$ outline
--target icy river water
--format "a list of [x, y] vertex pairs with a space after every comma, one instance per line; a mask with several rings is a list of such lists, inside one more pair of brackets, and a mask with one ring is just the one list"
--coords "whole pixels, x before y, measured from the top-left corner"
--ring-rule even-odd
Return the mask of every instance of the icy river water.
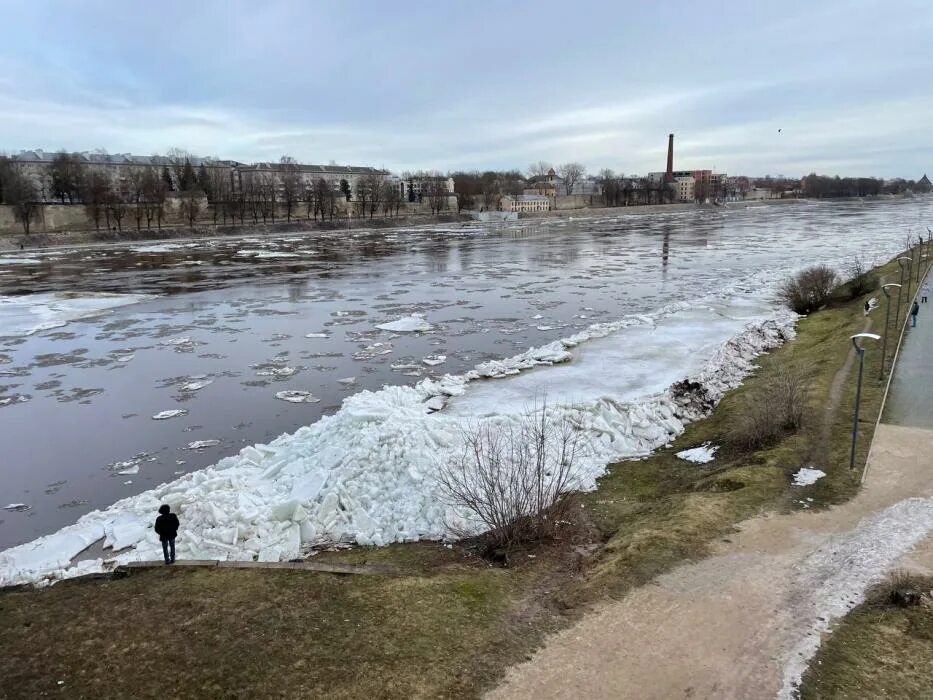
[[[856, 254], [872, 263], [903, 248], [908, 230], [925, 232], [933, 199], [788, 204], [512, 223], [494, 228], [471, 224], [424, 228], [158, 242], [0, 255], [0, 503], [22, 506], [0, 511], [0, 551], [68, 526], [82, 515], [213, 464], [251, 444], [263, 443], [339, 412], [343, 399], [388, 385], [413, 385], [427, 378], [455, 375], [585, 331], [595, 324], [623, 321], [619, 330], [572, 346], [573, 362], [472, 383], [442, 411], [465, 418], [493, 413], [500, 405], [528, 403], [545, 390], [553, 400], [636, 402], [699, 370], [748, 322], [775, 316], [774, 284], [794, 269], [821, 261], [841, 267]], [[429, 330], [397, 333], [377, 326], [421, 314]], [[321, 481], [291, 488], [298, 502], [320, 502]], [[369, 523], [371, 493], [360, 516], [346, 515], [347, 521]]]

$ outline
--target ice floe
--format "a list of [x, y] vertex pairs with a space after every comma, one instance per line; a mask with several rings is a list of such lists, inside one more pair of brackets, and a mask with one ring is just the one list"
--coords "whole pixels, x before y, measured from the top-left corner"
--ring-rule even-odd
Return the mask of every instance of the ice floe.
[[192, 450], [198, 450], [219, 445], [221, 441], [216, 439], [209, 439], [205, 440], [194, 441], [189, 443], [188, 444], [185, 449]]
[[179, 387], [179, 391], [192, 392], [198, 391], [201, 389], [213, 383], [213, 381], [208, 379], [193, 381], [184, 384]]
[[165, 410], [157, 413], [152, 416], [152, 420], [165, 420], [186, 415], [188, 414], [187, 409], [171, 409], [169, 410]]
[[0, 337], [11, 336], [27, 336], [34, 333], [64, 326], [73, 321], [107, 314], [117, 308], [153, 299], [153, 295], [135, 294], [80, 293], [41, 293], [18, 296], [0, 296]]
[[311, 392], [300, 390], [287, 390], [283, 391], [275, 392], [275, 398], [284, 401], [294, 403], [317, 403], [321, 400], [315, 396]]
[[420, 314], [413, 314], [394, 321], [377, 325], [376, 328], [383, 330], [395, 332], [424, 332], [432, 330], [433, 326], [429, 323]]

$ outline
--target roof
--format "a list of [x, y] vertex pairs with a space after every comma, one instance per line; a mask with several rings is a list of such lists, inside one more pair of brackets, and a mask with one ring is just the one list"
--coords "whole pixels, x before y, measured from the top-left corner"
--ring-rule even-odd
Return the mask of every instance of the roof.
[[[86, 151], [76, 154], [81, 162], [85, 164], [112, 165], [168, 166], [175, 165], [175, 160], [167, 156], [157, 155], [142, 156], [127, 153], [113, 154]], [[241, 170], [277, 171], [285, 169], [283, 164], [266, 162], [246, 164], [231, 160], [220, 160], [190, 155], [186, 157], [193, 167], [208, 166], [218, 166], [235, 167]], [[295, 166], [299, 171], [323, 174], [387, 174], [388, 171], [367, 166], [296, 164]], [[51, 163], [58, 154], [37, 149], [22, 152], [11, 157], [13, 161]]]

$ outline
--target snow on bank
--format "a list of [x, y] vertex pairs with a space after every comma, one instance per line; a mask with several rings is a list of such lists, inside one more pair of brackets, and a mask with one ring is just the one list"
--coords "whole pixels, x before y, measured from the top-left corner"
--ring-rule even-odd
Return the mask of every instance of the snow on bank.
[[[158, 558], [161, 549], [150, 525], [159, 504], [169, 503], [184, 523], [176, 551], [183, 558], [277, 561], [298, 557], [304, 547], [338, 540], [367, 544], [442, 538], [450, 525], [477, 532], [481, 527], [467, 514], [446, 506], [434, 478], [438, 464], [461, 447], [463, 419], [444, 400], [466, 394], [469, 383], [481, 378], [507, 376], [535, 366], [563, 362], [571, 358], [569, 349], [587, 340], [602, 338], [616, 346], [627, 345], [627, 337], [611, 335], [624, 328], [655, 325], [656, 319], [641, 316], [593, 326], [575, 335], [505, 360], [483, 363], [464, 375], [426, 379], [414, 386], [390, 386], [349, 396], [337, 413], [264, 445], [250, 446], [214, 465], [82, 517], [77, 523], [49, 536], [0, 553], [0, 584], [50, 581], [77, 575], [67, 562], [88, 545], [104, 536], [106, 545], [126, 549], [113, 556], [115, 563]], [[602, 393], [598, 399], [550, 404], [549, 418], [567, 417], [583, 430], [586, 438], [577, 476], [581, 489], [592, 489], [609, 461], [647, 453], [684, 431], [685, 423], [705, 415], [726, 391], [738, 385], [752, 369], [754, 357], [792, 337], [794, 318], [784, 313], [774, 320], [737, 322], [740, 332], [727, 342], [703, 349], [708, 361], [691, 374], [690, 381], [627, 401]], [[504, 425], [518, 421], [526, 408], [513, 401], [481, 419]], [[101, 560], [94, 566], [82, 564], [81, 572], [105, 567]], [[680, 305], [663, 311], [668, 315], [686, 306]]]
[[27, 336], [37, 332], [63, 326], [72, 321], [104, 315], [120, 307], [153, 299], [153, 295], [136, 294], [82, 293], [42, 293], [19, 296], [0, 296], [0, 337], [16, 337]]
[[704, 443], [703, 445], [676, 453], [677, 458], [694, 463], [703, 464], [710, 462], [715, 458], [715, 454], [719, 448], [718, 446], [711, 446], [710, 443]]
[[814, 484], [821, 478], [826, 476], [825, 472], [815, 468], [803, 467], [794, 474], [793, 485], [796, 486], [805, 486]]
[[877, 582], [896, 564], [897, 560], [933, 531], [933, 498], [910, 498], [892, 505], [880, 513], [865, 518], [850, 532], [842, 536], [835, 536], [807, 557], [798, 567], [798, 574], [792, 589], [801, 593], [793, 602], [800, 638], [786, 653], [782, 688], [778, 696], [783, 700], [797, 698], [797, 688], [810, 660], [819, 648], [822, 634], [828, 633], [832, 624], [863, 601], [865, 592], [871, 585]]

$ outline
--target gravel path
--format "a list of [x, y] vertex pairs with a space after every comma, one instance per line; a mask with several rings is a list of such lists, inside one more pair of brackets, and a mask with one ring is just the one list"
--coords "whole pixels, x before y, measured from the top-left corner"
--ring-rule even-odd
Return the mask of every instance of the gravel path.
[[925, 537], [933, 528], [933, 490], [929, 455], [933, 453], [933, 430], [881, 425], [876, 433], [871, 466], [863, 491], [848, 503], [826, 511], [773, 516], [747, 520], [731, 540], [720, 542], [711, 557], [676, 569], [618, 602], [600, 605], [576, 625], [556, 635], [528, 662], [510, 670], [503, 684], [487, 696], [497, 700], [507, 698], [755, 698], [792, 697], [793, 684], [818, 646], [819, 634], [856, 603], [869, 582], [898, 564], [905, 554], [933, 560], [933, 538]]

